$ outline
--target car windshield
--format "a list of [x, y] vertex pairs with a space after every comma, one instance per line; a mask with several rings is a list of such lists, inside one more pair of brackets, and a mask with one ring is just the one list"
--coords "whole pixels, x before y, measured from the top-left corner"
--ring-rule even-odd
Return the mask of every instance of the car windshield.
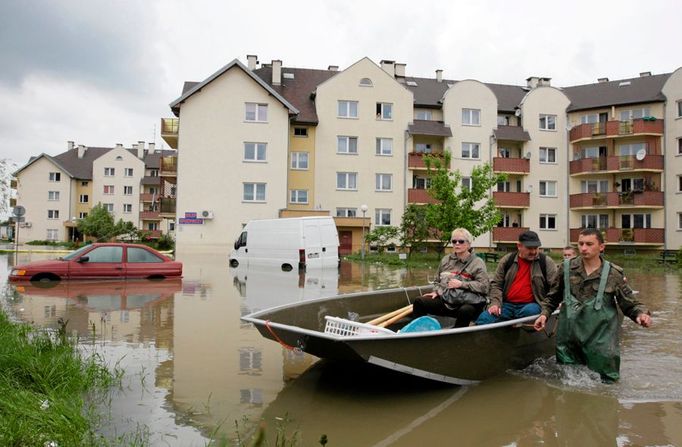
[[64, 260], [71, 260], [76, 259], [86, 250], [92, 247], [90, 246], [92, 245], [87, 245], [79, 249], [61, 258]]

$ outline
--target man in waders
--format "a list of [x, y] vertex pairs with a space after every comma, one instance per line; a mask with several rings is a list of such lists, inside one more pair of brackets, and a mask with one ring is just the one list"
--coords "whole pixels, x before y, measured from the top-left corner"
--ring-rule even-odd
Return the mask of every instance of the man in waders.
[[556, 346], [556, 361], [562, 364], [583, 364], [600, 374], [603, 381], [612, 382], [619, 379], [620, 356], [619, 351], [619, 328], [618, 307], [628, 317], [643, 327], [650, 327], [652, 320], [649, 311], [634, 298], [632, 290], [625, 280], [621, 268], [604, 260], [601, 255], [604, 249], [604, 242], [602, 233], [592, 227], [580, 232], [578, 243], [580, 256], [563, 262], [563, 271], [557, 275], [557, 280], [542, 304], [542, 312], [533, 325], [537, 331], [543, 330], [548, 316], [563, 302], [559, 317]]

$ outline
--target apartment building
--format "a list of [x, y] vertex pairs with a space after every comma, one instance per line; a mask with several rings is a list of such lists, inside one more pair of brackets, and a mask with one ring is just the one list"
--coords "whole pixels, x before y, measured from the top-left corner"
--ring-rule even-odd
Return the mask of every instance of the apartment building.
[[[162, 159], [170, 160], [167, 164], [174, 165], [175, 151], [157, 151], [151, 142], [146, 150], [142, 140], [128, 149], [119, 144], [112, 148], [77, 146], [68, 141], [67, 151], [55, 156], [44, 154], [31, 158], [28, 163], [15, 172], [16, 180], [16, 203], [26, 208], [25, 221], [20, 224], [19, 243], [35, 240], [70, 241], [83, 238], [76, 229], [78, 220], [85, 217], [94, 205], [102, 203], [116, 219], [134, 223], [137, 228], [150, 230], [149, 219], [155, 227], [151, 237], [159, 237], [162, 232], [173, 232], [175, 217], [174, 211], [163, 216], [158, 209], [164, 199], [174, 200], [175, 188], [163, 188], [170, 181], [176, 183], [168, 170], [165, 178], [158, 175]], [[155, 197], [149, 198], [144, 194], [150, 172], [156, 172], [154, 179]], [[145, 206], [152, 207], [154, 216], [146, 216]]]
[[679, 72], [653, 76], [647, 73], [631, 79], [568, 87], [553, 86], [549, 77], [531, 76], [524, 85], [489, 84], [475, 80], [446, 80], [438, 69], [434, 78], [407, 77], [405, 64], [384, 60], [377, 64], [365, 57], [344, 70], [332, 65], [325, 70], [287, 68], [278, 60], [259, 66], [256, 56], [247, 56], [248, 67], [235, 60], [202, 82], [187, 82], [182, 95], [170, 105], [177, 118], [162, 119], [162, 125], [172, 130], [161, 136], [179, 152], [178, 242], [179, 248], [228, 250], [243, 225], [250, 219], [316, 214], [335, 216], [343, 253], [360, 250], [362, 233], [378, 225], [399, 225], [406, 205], [430, 203], [428, 174], [423, 155], [442, 156], [445, 150], [453, 154], [450, 168], [460, 170], [466, 188], [472, 168], [482, 163], [491, 163], [494, 171], [508, 175], [490, 194], [504, 216], [498, 226], [475, 240], [476, 247], [494, 249], [514, 244], [519, 233], [529, 228], [539, 232], [545, 247], [558, 248], [576, 241], [580, 227], [602, 228], [610, 246], [652, 248], [678, 248], [682, 242], [682, 206], [675, 206], [676, 193], [682, 192], [682, 167], [676, 164], [682, 151], [680, 124], [682, 89]]

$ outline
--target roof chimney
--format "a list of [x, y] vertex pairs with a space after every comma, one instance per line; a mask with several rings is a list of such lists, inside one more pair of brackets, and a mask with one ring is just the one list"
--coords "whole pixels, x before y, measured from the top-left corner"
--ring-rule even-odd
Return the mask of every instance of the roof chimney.
[[603, 78], [598, 78], [598, 83], [604, 83], [609, 82], [609, 78], [607, 77], [601, 77]]
[[406, 65], [405, 63], [396, 63], [395, 66], [395, 76], [398, 77], [405, 77]]
[[[78, 145], [77, 150], [77, 155], [79, 159], [82, 159], [84, 156], [87, 149], [88, 148], [84, 145]], [[73, 146], [73, 142], [69, 142], [72, 144]]]
[[257, 67], [258, 62], [257, 57], [256, 55], [247, 55], [247, 57], [248, 69], [252, 71], [256, 69]]
[[143, 141], [138, 141], [137, 150], [137, 157], [141, 159], [145, 158], [144, 157], [144, 152], [145, 142]]
[[123, 149], [123, 145], [120, 143], [116, 143], [116, 144], [115, 148], [118, 149]]
[[74, 149], [74, 142], [72, 141], [67, 141], [67, 150], [71, 150]]
[[549, 86], [551, 85], [550, 80], [551, 82], [551, 78], [545, 77], [541, 77], [533, 76], [526, 79], [527, 83], [527, 87], [531, 88], [531, 89], [542, 86]]
[[395, 75], [395, 62], [390, 60], [381, 60], [380, 63], [381, 68], [392, 77], [396, 76]]
[[282, 61], [280, 60], [273, 60], [272, 63], [272, 84], [275, 85], [281, 85], [282, 73]]
[[646, 77], [651, 76], [651, 72], [649, 71], [645, 71], [647, 72], [640, 72], [639, 75], [641, 77]]
[[340, 66], [334, 65], [329, 65], [328, 68], [329, 71], [338, 71], [339, 67]]
[[437, 69], [436, 72], [436, 78], [437, 82], [442, 82], [443, 78], [442, 79], [443, 70], [441, 69]]
[[148, 145], [149, 152], [151, 153], [155, 152], [155, 143], [151, 142]]

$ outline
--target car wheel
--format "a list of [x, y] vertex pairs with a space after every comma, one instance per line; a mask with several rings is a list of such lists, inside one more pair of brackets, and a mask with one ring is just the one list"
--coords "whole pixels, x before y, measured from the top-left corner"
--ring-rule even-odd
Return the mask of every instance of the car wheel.
[[43, 273], [35, 275], [31, 278], [31, 282], [35, 287], [42, 288], [51, 288], [56, 286], [60, 280], [59, 276], [49, 273]]
[[283, 264], [281, 267], [282, 271], [288, 272], [292, 270], [294, 268], [289, 264]]
[[239, 263], [236, 259], [232, 259], [229, 261], [229, 265], [234, 268], [238, 267]]

